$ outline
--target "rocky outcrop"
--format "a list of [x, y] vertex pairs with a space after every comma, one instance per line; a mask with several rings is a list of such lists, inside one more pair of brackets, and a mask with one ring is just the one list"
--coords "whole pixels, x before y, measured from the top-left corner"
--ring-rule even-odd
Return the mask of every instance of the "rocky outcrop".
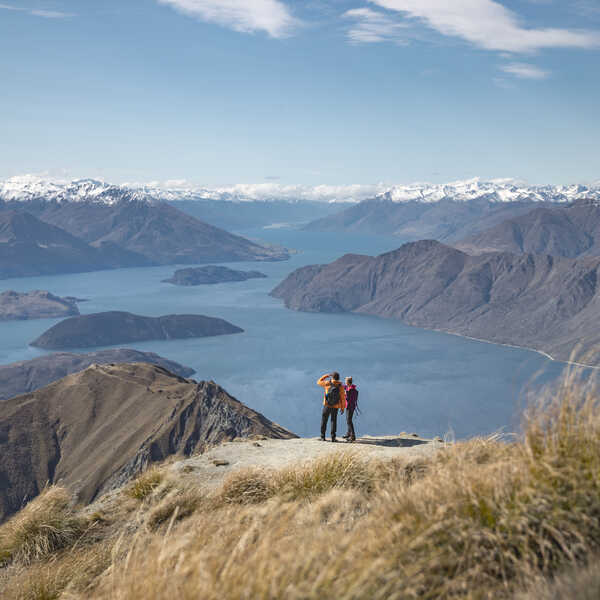
[[235, 270], [222, 266], [209, 265], [202, 267], [193, 267], [176, 270], [172, 277], [162, 281], [182, 286], [191, 286], [222, 283], [229, 282], [239, 282], [254, 278], [266, 278], [266, 275], [257, 271], [245, 271]]
[[143, 364], [93, 365], [81, 372], [70, 375], [35, 392], [4, 401], [0, 405], [0, 521], [20, 508], [23, 502], [36, 496], [46, 484], [60, 482], [70, 488], [81, 502], [89, 502], [107, 490], [121, 485], [149, 464], [175, 454], [188, 456], [225, 441], [257, 435], [275, 438], [292, 438], [293, 434], [242, 404], [213, 382], [195, 382], [181, 378], [155, 365]]
[[63, 349], [105, 346], [151, 340], [180, 339], [242, 333], [242, 329], [222, 319], [199, 315], [170, 315], [158, 317], [147, 317], [119, 311], [109, 311], [68, 318], [53, 326], [31, 343], [32, 346], [48, 349]]
[[600, 345], [600, 332], [597, 326], [600, 302], [597, 284], [600, 272], [600, 258], [571, 259], [529, 254], [489, 253], [472, 256], [438, 242], [429, 240], [406, 244], [397, 250], [376, 257], [347, 255], [328, 265], [306, 267], [296, 271], [273, 290], [272, 295], [283, 299], [287, 307], [299, 310], [325, 312], [341, 312], [350, 311], [399, 319], [410, 325], [456, 333], [485, 340], [534, 348], [568, 361], [573, 350], [578, 349], [583, 362], [597, 364], [599, 356], [591, 355]]
[[183, 377], [189, 377], [194, 374], [195, 370], [150, 352], [142, 352], [137, 350], [118, 348], [82, 354], [66, 353], [55, 353], [30, 360], [0, 366], [0, 401], [34, 391], [68, 375], [84, 370], [92, 364], [147, 363], [158, 365], [176, 375]]
[[455, 246], [467, 252], [474, 253], [497, 251], [519, 253], [547, 254], [573, 258], [581, 256], [600, 256], [600, 202], [596, 200], [581, 200], [568, 206], [550, 207], [539, 207], [524, 215], [509, 219], [489, 229], [458, 242]]
[[62, 298], [54, 295], [47, 291], [38, 290], [26, 293], [21, 293], [10, 290], [0, 294], [0, 321], [5, 320], [21, 320], [43, 318], [55, 318], [79, 315], [79, 310], [77, 306], [77, 299], [70, 297]]

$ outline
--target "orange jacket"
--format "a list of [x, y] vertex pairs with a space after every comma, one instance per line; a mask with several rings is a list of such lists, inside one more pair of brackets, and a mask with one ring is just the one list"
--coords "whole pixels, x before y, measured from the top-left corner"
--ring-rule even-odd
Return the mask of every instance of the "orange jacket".
[[337, 385], [339, 388], [340, 400], [337, 406], [333, 406], [332, 408], [337, 408], [343, 411], [346, 407], [346, 396], [344, 386], [341, 382], [337, 381], [334, 382], [330, 379], [328, 373], [319, 378], [316, 384], [324, 388], [324, 396], [323, 405], [327, 406], [326, 402], [325, 397], [331, 385]]

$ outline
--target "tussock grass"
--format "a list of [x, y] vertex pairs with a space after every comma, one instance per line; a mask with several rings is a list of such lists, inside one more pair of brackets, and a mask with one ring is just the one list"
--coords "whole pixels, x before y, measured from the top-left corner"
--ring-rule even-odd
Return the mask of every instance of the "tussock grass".
[[334, 488], [357, 489], [367, 493], [373, 490], [376, 481], [381, 478], [383, 471], [380, 466], [361, 459], [354, 453], [349, 452], [325, 456], [300, 466], [294, 466], [276, 471], [253, 468], [232, 472], [225, 480], [216, 499], [227, 504], [257, 504], [276, 496], [287, 501], [302, 500], [311, 500]]
[[0, 556], [5, 562], [14, 561], [27, 564], [31, 561], [47, 557], [57, 550], [74, 544], [84, 530], [84, 521], [75, 514], [69, 493], [65, 489], [58, 487], [48, 487], [22, 510], [0, 527]]
[[366, 493], [372, 492], [379, 474], [375, 466], [352, 452], [343, 452], [329, 455], [299, 467], [290, 467], [277, 472], [273, 478], [273, 484], [276, 494], [288, 501], [299, 500], [311, 500], [331, 490], [340, 488], [361, 490]]
[[170, 521], [179, 521], [188, 517], [198, 510], [205, 499], [203, 495], [197, 490], [192, 488], [182, 489], [176, 488], [160, 500], [158, 504], [151, 509], [148, 515], [146, 522], [149, 528], [153, 530]]
[[71, 597], [92, 598], [93, 583], [100, 574], [111, 566], [112, 558], [112, 544], [99, 543], [91, 546], [78, 547], [64, 551], [52, 557], [50, 561], [38, 562], [28, 566], [14, 569], [12, 575], [4, 586], [0, 583], [0, 595], [3, 599], [12, 600], [57, 600], [61, 598], [65, 600]]
[[[600, 399], [592, 382], [581, 382], [571, 372], [552, 394], [539, 399], [528, 409], [521, 438], [509, 443], [493, 436], [449, 445], [427, 460], [379, 463], [364, 461], [351, 451], [278, 471], [252, 469], [232, 473], [210, 499], [166, 476], [150, 478], [134, 515], [119, 526], [121, 550], [115, 554], [110, 569], [83, 584], [67, 584], [68, 600], [88, 598], [90, 588], [99, 600], [139, 600], [148, 598], [270, 600], [280, 599], [406, 600], [510, 598], [554, 600], [558, 598], [586, 598], [600, 587], [595, 570], [579, 566], [600, 555]], [[586, 583], [578, 587], [571, 584], [575, 576]], [[148, 525], [133, 529], [133, 521]], [[570, 586], [580, 594], [565, 592]]]
[[126, 494], [137, 500], [143, 501], [150, 496], [163, 482], [165, 475], [158, 467], [152, 467], [138, 476], [126, 489]]
[[600, 560], [595, 556], [589, 565], [573, 568], [553, 579], [538, 579], [530, 583], [527, 590], [515, 596], [515, 600], [597, 600], [600, 596]]

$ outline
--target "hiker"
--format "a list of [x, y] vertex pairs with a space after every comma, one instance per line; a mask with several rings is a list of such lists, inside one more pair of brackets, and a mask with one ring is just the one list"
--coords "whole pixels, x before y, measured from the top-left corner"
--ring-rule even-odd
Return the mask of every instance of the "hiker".
[[353, 417], [354, 413], [357, 408], [358, 396], [358, 391], [356, 387], [353, 383], [352, 377], [346, 377], [345, 382], [345, 393], [347, 406], [346, 409], [347, 433], [343, 436], [346, 440], [346, 441], [351, 443], [355, 441], [356, 439], [353, 421]]
[[324, 388], [324, 396], [321, 426], [321, 440], [325, 441], [327, 422], [331, 417], [331, 441], [336, 442], [336, 434], [338, 410], [343, 414], [346, 404], [346, 400], [344, 387], [340, 380], [339, 372], [333, 372], [323, 375], [317, 382], [318, 385]]

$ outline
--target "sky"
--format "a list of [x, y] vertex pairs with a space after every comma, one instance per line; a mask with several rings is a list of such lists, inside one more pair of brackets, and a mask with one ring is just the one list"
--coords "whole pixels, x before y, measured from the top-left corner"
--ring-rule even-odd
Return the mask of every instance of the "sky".
[[29, 173], [66, 177], [96, 177], [117, 183], [129, 181], [182, 180], [208, 185], [275, 182], [311, 185], [441, 182], [479, 176], [484, 179], [510, 177], [534, 183], [594, 183], [600, 179], [600, 0], [159, 0], [0, 0], [0, 178]]

